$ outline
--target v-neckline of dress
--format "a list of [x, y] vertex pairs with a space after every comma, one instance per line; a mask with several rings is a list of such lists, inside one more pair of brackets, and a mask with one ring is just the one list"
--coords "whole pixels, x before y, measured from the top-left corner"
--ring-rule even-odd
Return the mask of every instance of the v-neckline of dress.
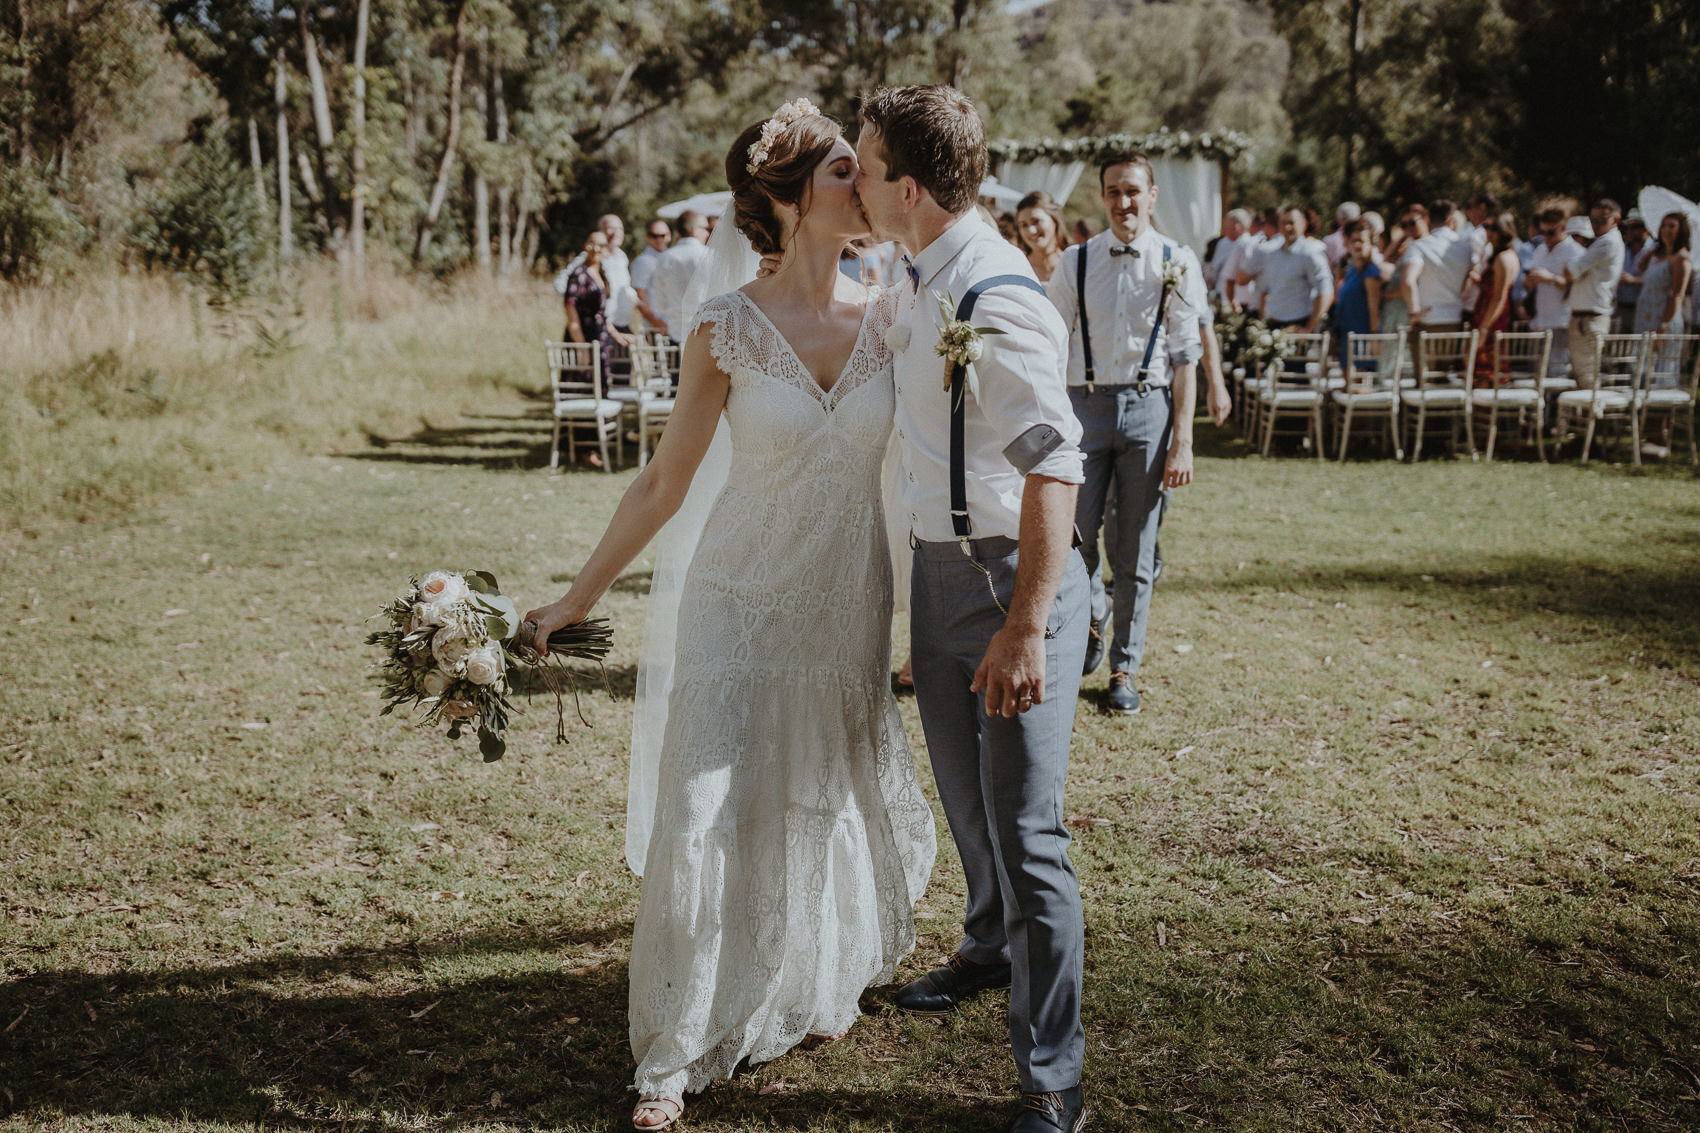
[[823, 386], [809, 369], [784, 333], [766, 312], [746, 293], [739, 289], [736, 293], [754, 310], [773, 332], [788, 353], [823, 406], [830, 408], [830, 400], [834, 391], [839, 389], [858, 355], [862, 350], [870, 315], [875, 304], [875, 295], [870, 292], [865, 303], [852, 348], [830, 386]]

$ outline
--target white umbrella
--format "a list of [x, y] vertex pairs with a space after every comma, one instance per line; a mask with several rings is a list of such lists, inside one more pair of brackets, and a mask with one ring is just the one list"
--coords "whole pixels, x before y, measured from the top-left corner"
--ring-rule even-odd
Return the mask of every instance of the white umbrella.
[[730, 190], [698, 194], [684, 200], [671, 203], [656, 210], [659, 217], [670, 220], [675, 220], [686, 211], [696, 211], [707, 216], [718, 217], [722, 215], [730, 204], [733, 194]]
[[1648, 230], [1656, 236], [1662, 218], [1672, 212], [1679, 212], [1687, 215], [1691, 229], [1700, 229], [1700, 206], [1672, 191], [1658, 186], [1647, 186], [1640, 191], [1637, 204]]

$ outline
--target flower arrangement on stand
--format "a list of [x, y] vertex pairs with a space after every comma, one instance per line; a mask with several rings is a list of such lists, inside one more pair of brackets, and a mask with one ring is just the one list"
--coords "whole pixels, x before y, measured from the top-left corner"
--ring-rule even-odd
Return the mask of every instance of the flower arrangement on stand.
[[[408, 593], [386, 604], [380, 613], [389, 625], [368, 635], [367, 642], [385, 651], [380, 666], [385, 716], [406, 703], [418, 706], [423, 724], [434, 727], [446, 721], [450, 740], [459, 739], [467, 725], [475, 726], [484, 761], [498, 761], [506, 751], [504, 732], [515, 709], [510, 700], [509, 673], [514, 665], [537, 663], [537, 655], [522, 635], [519, 614], [513, 601], [501, 594], [495, 577], [486, 571], [437, 571], [412, 581]], [[612, 643], [606, 619], [595, 619], [552, 632], [548, 644], [551, 655], [603, 661]], [[558, 722], [557, 739], [565, 739], [564, 727]], [[559, 690], [548, 675], [545, 682], [556, 688], [559, 711]]]

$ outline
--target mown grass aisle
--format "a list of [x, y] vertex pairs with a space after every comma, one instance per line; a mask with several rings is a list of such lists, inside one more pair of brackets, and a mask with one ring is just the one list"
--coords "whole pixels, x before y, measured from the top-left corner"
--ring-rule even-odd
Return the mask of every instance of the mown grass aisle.
[[[1089, 916], [1086, 1021], [1094, 1129], [1687, 1129], [1700, 1124], [1700, 490], [1684, 467], [1636, 477], [1608, 467], [1259, 461], [1220, 449], [1169, 513], [1139, 718], [1080, 713], [1068, 809]], [[440, 566], [491, 569], [523, 608], [560, 594], [631, 475], [547, 474], [542, 404], [509, 395], [478, 415], [207, 487], [117, 521], [60, 527], [6, 546], [0, 689], [0, 1125], [37, 1129], [613, 1129], [626, 1128], [625, 970], [638, 884], [622, 863], [625, 749], [647, 574], [640, 567], [609, 598], [618, 643], [607, 674], [582, 673], [584, 726], [555, 747], [551, 697], [536, 690], [500, 764], [377, 713], [363, 621], [413, 573]], [[997, 996], [944, 1023], [896, 1016], [875, 992], [848, 1040], [750, 1070], [689, 1108], [690, 1130], [985, 1130], [1008, 1123], [1014, 1086]], [[946, 848], [924, 903], [918, 970], [954, 945], [961, 900], [958, 865]]]

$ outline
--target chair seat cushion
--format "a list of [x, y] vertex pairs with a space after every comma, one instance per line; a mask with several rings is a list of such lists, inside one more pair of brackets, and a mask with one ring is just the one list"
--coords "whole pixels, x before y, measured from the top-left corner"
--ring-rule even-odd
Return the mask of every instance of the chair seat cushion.
[[1575, 389], [1559, 394], [1558, 403], [1561, 408], [1586, 411], [1590, 409], [1596, 413], [1600, 413], [1625, 410], [1632, 399], [1627, 391], [1615, 389], [1594, 390], [1590, 389]]
[[559, 418], [576, 417], [617, 416], [621, 411], [620, 401], [605, 398], [599, 399], [588, 398], [570, 398], [557, 401], [554, 406], [554, 415]]
[[1640, 394], [1637, 399], [1638, 404], [1644, 404], [1654, 408], [1684, 408], [1693, 403], [1693, 397], [1684, 389], [1654, 389]]
[[1313, 407], [1319, 404], [1321, 399], [1320, 391], [1300, 389], [1280, 389], [1273, 391], [1264, 390], [1260, 394], [1260, 400], [1266, 404], [1272, 404], [1278, 407]]
[[[1549, 377], [1543, 383], [1544, 389], [1547, 394], [1553, 394], [1575, 389], [1577, 384], [1574, 379], [1567, 377]], [[1518, 388], [1534, 388], [1536, 382], [1531, 378], [1517, 378], [1512, 381], [1512, 386]]]
[[1497, 391], [1490, 389], [1476, 389], [1472, 391], [1472, 400], [1475, 406], [1483, 408], [1493, 408], [1496, 404], [1501, 408], [1523, 408], [1538, 404], [1541, 399], [1540, 393], [1534, 387], [1501, 387]]
[[1344, 406], [1349, 404], [1355, 408], [1378, 409], [1387, 409], [1393, 406], [1393, 391], [1387, 390], [1354, 392], [1346, 390], [1335, 390], [1332, 394], [1333, 403]]
[[1402, 389], [1400, 395], [1401, 401], [1405, 404], [1415, 406], [1426, 405], [1432, 408], [1461, 408], [1465, 403], [1466, 389], [1431, 389]]

